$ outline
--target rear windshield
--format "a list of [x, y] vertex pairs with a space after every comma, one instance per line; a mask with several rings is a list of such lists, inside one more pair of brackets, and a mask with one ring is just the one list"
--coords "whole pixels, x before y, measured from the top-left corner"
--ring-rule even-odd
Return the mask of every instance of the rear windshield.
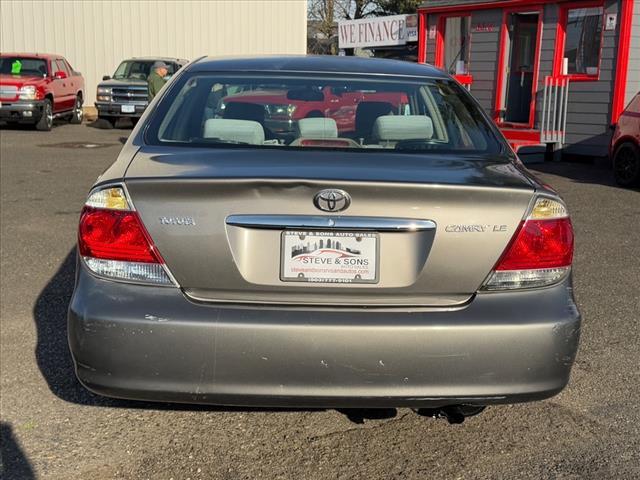
[[39, 76], [46, 77], [47, 73], [47, 63], [45, 59], [22, 57], [0, 57], [0, 74], [20, 76]]
[[158, 145], [227, 147], [233, 145], [255, 148], [310, 148], [355, 149], [363, 151], [456, 152], [471, 154], [494, 154], [502, 151], [502, 146], [488, 122], [465, 90], [451, 80], [398, 81], [344, 78], [340, 79], [252, 76], [234, 78], [201, 74], [181, 78], [161, 100], [147, 132], [147, 142]]

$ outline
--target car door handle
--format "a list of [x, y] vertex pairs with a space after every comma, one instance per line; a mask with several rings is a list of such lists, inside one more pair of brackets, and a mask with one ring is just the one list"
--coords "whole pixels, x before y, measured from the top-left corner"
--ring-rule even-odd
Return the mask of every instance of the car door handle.
[[328, 228], [342, 230], [367, 230], [391, 232], [410, 232], [432, 230], [436, 228], [436, 223], [430, 220], [403, 218], [354, 216], [323, 216], [301, 215], [286, 215], [242, 214], [240, 215], [231, 215], [226, 218], [226, 225], [250, 228], [280, 230], [290, 228]]

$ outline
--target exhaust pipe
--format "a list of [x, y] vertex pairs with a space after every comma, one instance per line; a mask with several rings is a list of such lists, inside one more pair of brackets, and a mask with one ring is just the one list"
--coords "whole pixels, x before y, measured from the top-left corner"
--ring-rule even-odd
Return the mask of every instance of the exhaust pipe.
[[451, 424], [462, 424], [466, 418], [480, 414], [486, 408], [485, 406], [467, 405], [450, 405], [448, 406], [433, 408], [424, 408], [414, 409], [415, 413], [421, 416], [435, 418], [444, 418]]

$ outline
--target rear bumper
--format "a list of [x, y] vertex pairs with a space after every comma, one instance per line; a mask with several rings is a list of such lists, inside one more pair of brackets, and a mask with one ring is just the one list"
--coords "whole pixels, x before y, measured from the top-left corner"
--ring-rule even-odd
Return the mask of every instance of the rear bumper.
[[405, 311], [257, 308], [195, 304], [177, 289], [128, 285], [95, 278], [81, 266], [69, 313], [69, 342], [79, 380], [92, 391], [102, 395], [131, 399], [259, 406], [340, 407], [438, 406], [463, 403], [472, 404], [510, 403], [543, 399], [556, 394], [567, 384], [578, 345], [581, 319], [572, 297], [569, 279], [557, 286], [536, 291], [482, 294], [462, 309], [443, 311]]
[[122, 106], [131, 104], [124, 104], [107, 102], [96, 102], [95, 106], [98, 112], [98, 117], [118, 117], [116, 118], [124, 117], [137, 118], [141, 117], [147, 105], [134, 105], [134, 112], [126, 113], [122, 113]]
[[0, 120], [5, 121], [31, 123], [37, 122], [41, 118], [43, 110], [44, 101], [17, 101], [8, 103], [3, 101], [0, 107]]

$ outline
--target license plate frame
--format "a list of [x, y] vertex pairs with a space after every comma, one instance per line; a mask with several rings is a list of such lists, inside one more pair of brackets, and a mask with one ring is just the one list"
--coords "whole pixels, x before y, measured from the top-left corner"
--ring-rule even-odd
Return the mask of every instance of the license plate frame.
[[[330, 285], [379, 284], [379, 261], [380, 239], [378, 232], [365, 231], [317, 230], [285, 230], [281, 232], [280, 247], [280, 281], [288, 283], [292, 282], [303, 283], [318, 283]], [[295, 257], [297, 262], [312, 262], [293, 266]], [[295, 273], [293, 269], [303, 269], [308, 271]], [[294, 254], [294, 247], [298, 247], [298, 253]], [[327, 245], [326, 240], [331, 240], [332, 244]], [[304, 246], [308, 247], [308, 251], [303, 250]], [[319, 258], [321, 263], [317, 263]]]
[[121, 105], [121, 113], [135, 113], [135, 105]]

